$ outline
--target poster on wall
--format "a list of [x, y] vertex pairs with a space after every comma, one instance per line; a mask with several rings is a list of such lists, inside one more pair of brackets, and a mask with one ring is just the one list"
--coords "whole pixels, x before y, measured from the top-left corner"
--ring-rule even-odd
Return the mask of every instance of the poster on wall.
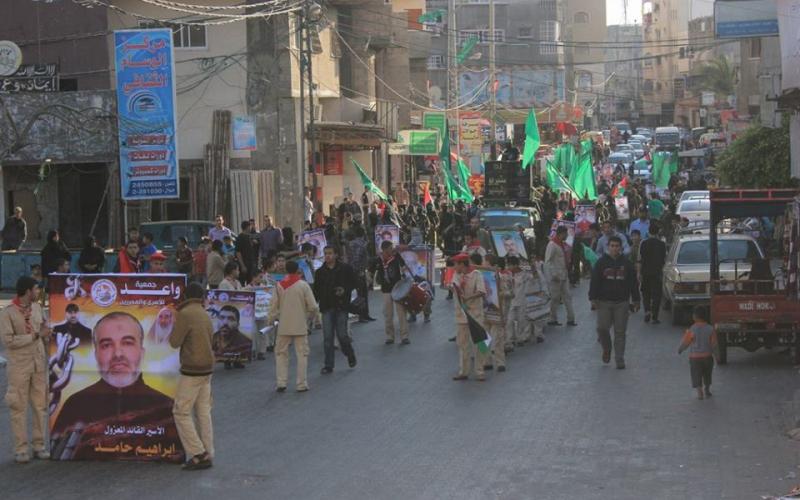
[[254, 151], [257, 149], [255, 125], [254, 121], [251, 117], [241, 116], [233, 117], [232, 128], [233, 139], [232, 144], [233, 151]]
[[398, 226], [394, 225], [376, 225], [374, 233], [376, 252], [380, 250], [383, 241], [391, 241], [396, 248], [400, 243], [400, 231]]
[[115, 63], [121, 186], [122, 199], [131, 200], [179, 198], [179, 182], [177, 136], [175, 113], [176, 98], [174, 81], [173, 34], [172, 29], [115, 30]]
[[172, 408], [179, 375], [179, 353], [169, 345], [168, 339], [175, 325], [176, 309], [186, 285], [186, 276], [177, 274], [137, 275], [106, 274], [86, 275], [55, 275], [49, 278], [49, 316], [53, 331], [49, 352], [50, 402], [49, 408], [50, 448], [53, 460], [131, 460], [180, 462], [184, 456], [172, 415]]
[[256, 333], [256, 292], [240, 290], [209, 290], [207, 297], [207, 303], [206, 310], [212, 322], [213, 328], [212, 346], [216, 361], [226, 363], [226, 368], [231, 363], [251, 362], [252, 354], [253, 340]]

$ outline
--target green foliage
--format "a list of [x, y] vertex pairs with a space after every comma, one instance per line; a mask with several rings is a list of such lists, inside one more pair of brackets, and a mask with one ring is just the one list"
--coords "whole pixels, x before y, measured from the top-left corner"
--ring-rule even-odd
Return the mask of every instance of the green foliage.
[[713, 92], [718, 95], [727, 96], [735, 93], [736, 78], [734, 69], [725, 57], [717, 57], [699, 66], [693, 73], [700, 89]]
[[733, 142], [729, 146], [720, 156], [716, 164], [716, 169], [723, 185], [730, 187], [746, 188], [791, 187], [797, 184], [790, 176], [790, 157], [789, 120], [785, 119], [782, 128], [774, 129], [758, 126], [753, 126], [746, 131]]

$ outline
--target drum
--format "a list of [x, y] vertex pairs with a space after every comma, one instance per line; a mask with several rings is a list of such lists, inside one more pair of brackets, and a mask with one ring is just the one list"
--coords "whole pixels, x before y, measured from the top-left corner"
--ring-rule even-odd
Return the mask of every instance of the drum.
[[391, 294], [393, 300], [401, 304], [410, 312], [414, 314], [420, 313], [429, 299], [428, 293], [411, 278], [404, 278], [393, 287]]

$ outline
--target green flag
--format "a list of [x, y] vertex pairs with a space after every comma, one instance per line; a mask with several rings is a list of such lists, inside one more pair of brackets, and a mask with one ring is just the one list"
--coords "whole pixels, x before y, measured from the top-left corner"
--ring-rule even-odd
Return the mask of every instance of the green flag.
[[574, 152], [574, 147], [570, 144], [561, 144], [555, 151], [555, 164], [559, 171], [564, 177], [569, 178], [572, 170], [575, 153]]
[[478, 37], [472, 36], [466, 40], [462, 46], [461, 50], [457, 53], [457, 63], [460, 64], [469, 57], [472, 51], [478, 42]]
[[569, 183], [559, 171], [555, 164], [548, 160], [546, 162], [546, 177], [548, 186], [555, 192], [566, 191], [570, 192], [575, 198], [579, 198]]
[[451, 168], [451, 162], [449, 128], [445, 122], [445, 130], [447, 131], [442, 141], [442, 147], [440, 153], [440, 159], [442, 174], [449, 199], [454, 200], [462, 200], [466, 202], [471, 202], [474, 198], [470, 190], [466, 187], [462, 187], [454, 177]]
[[468, 180], [471, 174], [470, 168], [465, 164], [463, 160], [459, 158], [457, 161], [457, 169], [459, 180], [459, 184], [463, 187], [468, 188]]
[[678, 173], [678, 158], [677, 154], [673, 154], [672, 152], [667, 152], [668, 155], [667, 164], [671, 175]]
[[599, 258], [597, 254], [588, 246], [582, 243], [581, 242], [583, 249], [583, 254], [585, 259], [589, 262], [591, 267], [594, 267], [597, 262]]
[[358, 173], [361, 180], [363, 184], [367, 189], [373, 193], [380, 199], [385, 201], [389, 199], [388, 198], [377, 185], [375, 185], [371, 178], [370, 178], [356, 160], [351, 158], [353, 165]]
[[670, 167], [667, 163], [669, 153], [661, 151], [659, 151], [653, 154], [652, 173], [652, 178], [653, 184], [660, 188], [668, 188], [669, 182], [671, 176]]
[[526, 136], [523, 150], [522, 169], [525, 170], [532, 164], [535, 158], [535, 155], [540, 146], [540, 136], [535, 112], [533, 108], [531, 108], [525, 124], [525, 134]]
[[586, 199], [593, 200], [597, 199], [596, 184], [592, 162], [592, 149], [591, 140], [586, 140], [581, 144], [582, 150], [576, 162], [574, 162], [575, 167], [569, 179], [569, 181], [578, 195], [579, 199]]

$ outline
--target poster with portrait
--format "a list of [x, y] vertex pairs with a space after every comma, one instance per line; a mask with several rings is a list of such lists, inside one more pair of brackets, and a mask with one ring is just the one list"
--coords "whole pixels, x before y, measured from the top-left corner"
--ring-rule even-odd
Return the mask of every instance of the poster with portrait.
[[423, 245], [421, 246], [413, 246], [407, 247], [401, 250], [400, 254], [412, 275], [426, 280], [430, 283], [433, 283], [433, 268], [435, 263], [433, 259], [433, 252], [432, 247]]
[[574, 246], [574, 242], [576, 229], [576, 222], [558, 219], [553, 221], [552, 226], [551, 224], [550, 238], [554, 237], [556, 233], [556, 229], [560, 226], [563, 226], [567, 228], [567, 238], [566, 243], [571, 246]]
[[452, 283], [455, 275], [455, 267], [451, 266], [449, 267], [445, 267], [441, 269], [441, 281], [440, 286], [444, 289], [448, 288]]
[[578, 204], [575, 208], [575, 235], [579, 238], [589, 231], [590, 226], [596, 222], [596, 207], [593, 205], [584, 205]]
[[256, 292], [247, 290], [208, 290], [206, 309], [212, 322], [214, 333], [212, 339], [212, 345], [216, 361], [227, 363], [239, 363], [251, 361], [252, 357], [253, 340], [257, 330], [256, 321]]
[[496, 270], [491, 269], [478, 268], [483, 278], [486, 291], [484, 299], [484, 316], [487, 321], [499, 322], [502, 321], [502, 314], [501, 310], [497, 274]]
[[630, 215], [628, 202], [628, 198], [625, 196], [621, 196], [614, 199], [614, 203], [617, 214], [617, 220], [630, 220]]
[[528, 258], [524, 242], [520, 233], [515, 230], [492, 230], [491, 235], [495, 250], [496, 255], [500, 257], [515, 256], [519, 257], [526, 262]]
[[181, 462], [183, 451], [172, 416], [172, 408], [179, 375], [179, 353], [169, 345], [168, 339], [174, 326], [177, 308], [187, 283], [183, 274], [126, 274], [60, 275], [50, 276], [49, 317], [53, 330], [49, 351], [50, 404], [49, 409], [50, 447], [52, 458], [58, 460], [132, 460]]
[[303, 231], [299, 237], [298, 242], [301, 247], [305, 243], [311, 243], [315, 248], [315, 252], [314, 259], [322, 259], [324, 256], [324, 249], [327, 244], [327, 242], [324, 229], [315, 229], [308, 231]]
[[376, 252], [379, 252], [383, 241], [391, 241], [396, 248], [400, 243], [400, 230], [398, 226], [394, 225], [376, 225], [374, 235]]

